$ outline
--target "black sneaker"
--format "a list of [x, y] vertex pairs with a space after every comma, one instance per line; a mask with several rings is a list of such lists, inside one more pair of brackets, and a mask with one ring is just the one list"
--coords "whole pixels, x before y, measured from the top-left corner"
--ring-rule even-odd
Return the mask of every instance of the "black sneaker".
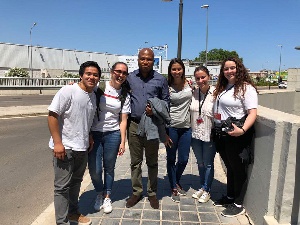
[[214, 202], [214, 206], [220, 207], [224, 206], [222, 207], [226, 207], [226, 206], [231, 204], [234, 203], [234, 199], [230, 199], [226, 196], [223, 195], [221, 199], [219, 199]]
[[245, 213], [245, 209], [242, 207], [238, 207], [234, 204], [229, 205], [226, 209], [224, 209], [221, 213], [221, 215], [225, 217], [235, 217], [239, 215], [241, 215]]

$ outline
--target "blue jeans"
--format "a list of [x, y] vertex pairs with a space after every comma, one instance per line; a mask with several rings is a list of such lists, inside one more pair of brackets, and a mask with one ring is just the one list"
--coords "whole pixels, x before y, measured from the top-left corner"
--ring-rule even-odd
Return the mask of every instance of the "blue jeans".
[[212, 142], [205, 142], [201, 140], [192, 138], [192, 148], [195, 155], [197, 161], [200, 179], [200, 182], [201, 188], [208, 192], [210, 192], [212, 183], [214, 176], [214, 159], [216, 152], [215, 144]]
[[[94, 142], [93, 150], [89, 152], [88, 162], [88, 166], [93, 185], [94, 185], [96, 192], [103, 192], [109, 195], [111, 194], [112, 187], [114, 179], [114, 170], [119, 148], [121, 142], [121, 138], [120, 131], [119, 130], [115, 131], [103, 132], [93, 131], [92, 134]], [[104, 184], [102, 178], [102, 173], [104, 167]]]
[[[191, 141], [191, 128], [177, 128], [171, 127], [167, 129], [167, 133], [173, 142], [173, 143], [170, 149], [170, 147], [166, 147], [167, 155], [167, 171], [171, 189], [177, 189], [176, 184], [180, 184], [180, 179], [183, 173], [188, 162], [189, 155], [190, 151]], [[177, 151], [178, 151], [178, 155], [177, 162], [175, 165]]]

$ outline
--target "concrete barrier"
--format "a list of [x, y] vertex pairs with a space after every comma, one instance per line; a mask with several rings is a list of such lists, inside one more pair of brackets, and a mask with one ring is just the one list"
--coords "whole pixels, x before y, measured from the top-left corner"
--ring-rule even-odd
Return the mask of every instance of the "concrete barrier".
[[[245, 206], [251, 218], [255, 224], [266, 224], [270, 225], [281, 224], [300, 224], [299, 214], [300, 176], [300, 170], [298, 165], [300, 165], [299, 152], [299, 139], [300, 117], [296, 115], [265, 107], [260, 105], [258, 109], [258, 117], [254, 127], [256, 131], [254, 145], [254, 154], [255, 160], [254, 164], [249, 167], [249, 183], [245, 199]], [[293, 93], [287, 92], [283, 96], [282, 93], [263, 95], [259, 95], [260, 104], [265, 102], [269, 107], [276, 106], [281, 108], [299, 101], [298, 93], [294, 91]], [[284, 102], [280, 105], [276, 99], [280, 99]], [[287, 107], [285, 111], [293, 111]]]

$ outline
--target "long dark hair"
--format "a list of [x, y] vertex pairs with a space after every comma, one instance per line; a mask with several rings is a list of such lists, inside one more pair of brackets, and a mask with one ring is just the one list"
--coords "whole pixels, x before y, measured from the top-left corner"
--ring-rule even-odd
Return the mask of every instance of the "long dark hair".
[[235, 62], [236, 66], [235, 84], [234, 87], [234, 97], [237, 97], [238, 93], [242, 90], [242, 96], [244, 97], [246, 86], [245, 84], [249, 84], [253, 86], [256, 90], [257, 92], [257, 89], [254, 84], [254, 83], [249, 75], [247, 70], [244, 65], [240, 60], [240, 59], [232, 57], [233, 58], [228, 58], [223, 61], [221, 65], [220, 74], [217, 81], [216, 87], [214, 93], [214, 97], [216, 98], [220, 93], [224, 91], [228, 83], [228, 81], [225, 76], [224, 74], [224, 70], [225, 64], [227, 61], [231, 61]]
[[182, 77], [181, 77], [183, 81], [183, 83], [184, 83], [186, 79], [185, 76], [185, 68], [184, 64], [181, 59], [175, 58], [171, 60], [168, 67], [168, 85], [171, 86], [173, 84], [174, 80], [173, 76], [171, 75], [171, 71], [172, 65], [176, 63], [180, 64], [181, 68], [182, 66], [183, 72]]
[[[128, 74], [128, 65], [124, 62], [119, 61], [115, 63], [114, 63], [112, 67], [111, 66], [111, 71], [112, 73], [115, 69], [117, 65], [121, 64], [125, 66], [126, 66], [126, 70]], [[129, 92], [130, 88], [129, 84], [127, 80], [127, 78], [121, 85], [122, 90], [126, 89], [126, 92]]]
[[119, 61], [115, 63], [114, 63], [112, 67], [111, 66], [111, 71], [113, 71], [116, 67], [118, 64], [124, 64], [122, 65], [126, 66], [127, 73], [128, 71], [128, 65], [126, 63]]

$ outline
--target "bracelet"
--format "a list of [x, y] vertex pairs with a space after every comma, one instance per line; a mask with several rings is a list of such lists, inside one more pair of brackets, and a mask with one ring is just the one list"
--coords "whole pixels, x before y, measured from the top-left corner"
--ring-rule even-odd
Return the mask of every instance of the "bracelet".
[[242, 126], [241, 129], [242, 129], [245, 134], [246, 132]]

